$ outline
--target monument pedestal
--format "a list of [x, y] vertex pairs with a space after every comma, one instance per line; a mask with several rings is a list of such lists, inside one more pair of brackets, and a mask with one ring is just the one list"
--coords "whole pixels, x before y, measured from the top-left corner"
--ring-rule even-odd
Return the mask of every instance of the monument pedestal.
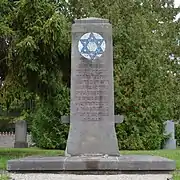
[[163, 174], [163, 173], [167, 174], [171, 172], [175, 169], [175, 162], [171, 160], [164, 158], [155, 156], [143, 155], [133, 155], [111, 156], [97, 156], [83, 156], [65, 157], [61, 156], [55, 157], [28, 157], [20, 159], [14, 160], [9, 160], [7, 168], [8, 171], [23, 172], [43, 172], [43, 171], [47, 172], [51, 171], [52, 172], [65, 173], [88, 174], [120, 174], [124, 173], [124, 174], [128, 173], [137, 174], [145, 173], [152, 174], [156, 173]]
[[14, 148], [28, 148], [28, 143], [26, 142], [15, 142], [14, 144]]

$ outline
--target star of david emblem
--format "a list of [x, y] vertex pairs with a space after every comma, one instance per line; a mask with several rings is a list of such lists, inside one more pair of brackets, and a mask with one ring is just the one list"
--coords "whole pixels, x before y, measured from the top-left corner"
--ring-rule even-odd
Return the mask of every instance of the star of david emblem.
[[106, 45], [105, 41], [101, 35], [97, 33], [91, 32], [92, 33], [87, 33], [82, 36], [79, 41], [78, 45], [78, 49], [81, 55], [86, 58], [90, 60], [94, 60], [100, 57], [101, 57], [105, 50], [106, 46]]

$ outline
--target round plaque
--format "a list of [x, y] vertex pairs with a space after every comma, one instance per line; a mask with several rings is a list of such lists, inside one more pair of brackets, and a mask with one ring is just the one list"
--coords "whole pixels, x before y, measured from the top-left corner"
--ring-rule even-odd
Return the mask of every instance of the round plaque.
[[87, 33], [82, 36], [79, 41], [78, 45], [78, 49], [81, 55], [87, 59], [92, 60], [94, 60], [100, 57], [101, 57], [104, 52], [106, 48], [106, 44], [104, 39], [100, 34], [93, 32], [89, 33]]

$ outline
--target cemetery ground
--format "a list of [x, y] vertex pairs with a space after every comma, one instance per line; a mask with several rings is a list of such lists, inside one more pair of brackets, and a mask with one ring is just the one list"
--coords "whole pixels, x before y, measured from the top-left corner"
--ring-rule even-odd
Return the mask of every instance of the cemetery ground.
[[[22, 157], [39, 155], [48, 156], [52, 156], [63, 155], [64, 153], [64, 151], [60, 150], [44, 150], [37, 148], [27, 148], [23, 149], [13, 148], [0, 148], [0, 180], [8, 180], [8, 176], [4, 175], [2, 175], [2, 172], [6, 170], [6, 165], [8, 160]], [[164, 150], [146, 151], [120, 151], [121, 154], [144, 154], [160, 156], [168, 158], [176, 161], [176, 171], [174, 174], [174, 179], [172, 180], [180, 180], [180, 148], [179, 148], [175, 150]]]

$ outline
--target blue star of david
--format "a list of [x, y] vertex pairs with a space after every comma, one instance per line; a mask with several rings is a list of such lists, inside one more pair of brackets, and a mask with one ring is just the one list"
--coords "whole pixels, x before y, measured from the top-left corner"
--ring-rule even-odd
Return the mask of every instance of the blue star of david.
[[[103, 49], [101, 48], [102, 42], [103, 44], [104, 39], [98, 39], [93, 35], [95, 34], [91, 33], [88, 39], [80, 39], [81, 44], [82, 42], [83, 47], [81, 51], [81, 53], [84, 53], [89, 55], [92, 60], [96, 58], [96, 56], [103, 53]], [[90, 51], [88, 47], [89, 42], [90, 43], [95, 43], [97, 47], [95, 51]]]

